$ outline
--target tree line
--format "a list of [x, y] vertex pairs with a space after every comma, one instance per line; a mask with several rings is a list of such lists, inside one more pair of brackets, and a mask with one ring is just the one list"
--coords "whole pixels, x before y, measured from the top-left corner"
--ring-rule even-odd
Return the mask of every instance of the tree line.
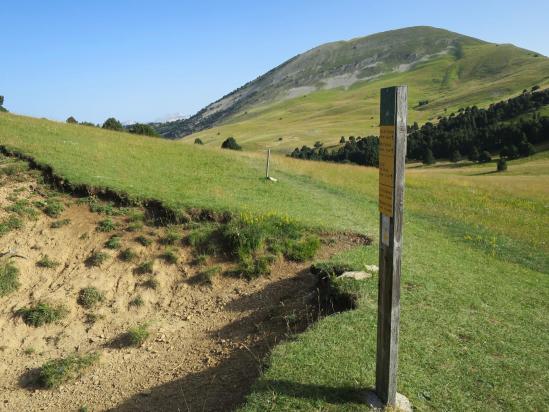
[[[483, 162], [490, 161], [493, 153], [499, 153], [501, 157], [509, 159], [528, 156], [535, 152], [535, 145], [549, 140], [549, 117], [543, 117], [536, 111], [549, 103], [549, 89], [539, 90], [539, 86], [535, 86], [530, 90], [525, 90], [518, 96], [491, 105], [486, 109], [480, 109], [475, 106], [463, 108], [445, 117], [440, 117], [437, 125], [429, 121], [421, 127], [416, 123], [408, 127], [407, 160], [420, 160], [427, 164], [435, 163], [437, 158], [441, 158], [456, 162], [464, 158], [474, 161]], [[326, 148], [319, 141], [312, 147], [304, 146], [295, 149], [288, 156], [301, 159], [330, 161], [372, 166], [378, 166], [378, 152], [379, 140], [377, 136], [357, 137], [350, 136], [347, 140], [342, 136], [338, 148]]]
[[137, 123], [130, 125], [126, 126], [122, 125], [120, 121], [113, 117], [109, 118], [101, 125], [96, 125], [90, 122], [78, 122], [72, 115], [66, 121], [66, 123], [71, 124], [77, 124], [86, 126], [95, 127], [121, 132], [128, 132], [132, 134], [147, 135], [145, 136], [159, 137], [159, 135], [154, 128], [147, 124]]

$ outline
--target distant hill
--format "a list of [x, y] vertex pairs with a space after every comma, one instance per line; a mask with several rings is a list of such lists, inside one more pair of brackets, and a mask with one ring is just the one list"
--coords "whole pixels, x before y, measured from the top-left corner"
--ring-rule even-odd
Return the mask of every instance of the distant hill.
[[284, 150], [303, 143], [313, 143], [318, 140], [338, 142], [340, 135], [363, 135], [373, 133], [377, 125], [378, 97], [379, 87], [403, 83], [410, 85], [410, 120], [424, 122], [444, 113], [471, 104], [483, 105], [508, 97], [534, 85], [549, 83], [549, 59], [536, 53], [509, 45], [497, 45], [449, 31], [430, 27], [413, 27], [380, 33], [356, 39], [325, 44], [293, 58], [218, 100], [187, 119], [156, 125], [158, 131], [166, 137], [176, 138], [195, 133], [206, 143], [217, 144], [232, 134], [247, 149], [257, 149], [269, 146]]

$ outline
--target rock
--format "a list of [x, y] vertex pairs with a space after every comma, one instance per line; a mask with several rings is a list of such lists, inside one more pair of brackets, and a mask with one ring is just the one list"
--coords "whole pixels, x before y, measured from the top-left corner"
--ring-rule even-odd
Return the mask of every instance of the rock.
[[359, 271], [348, 271], [339, 276], [339, 278], [350, 278], [358, 280], [362, 280], [367, 279], [372, 277], [372, 274], [367, 272]]

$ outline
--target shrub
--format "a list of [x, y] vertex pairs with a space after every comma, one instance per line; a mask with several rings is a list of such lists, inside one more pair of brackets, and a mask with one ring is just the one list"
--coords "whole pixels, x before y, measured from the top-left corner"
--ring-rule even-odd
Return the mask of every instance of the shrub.
[[47, 255], [44, 255], [41, 259], [37, 261], [36, 265], [39, 267], [46, 268], [54, 268], [58, 266], [59, 266], [60, 263], [50, 259]]
[[121, 246], [121, 237], [116, 235], [114, 235], [110, 237], [105, 244], [105, 247], [111, 249], [119, 249]]
[[18, 309], [17, 314], [22, 317], [25, 323], [30, 326], [36, 327], [55, 322], [65, 317], [68, 312], [64, 306], [60, 305], [56, 306], [40, 302], [34, 307]]
[[451, 155], [450, 160], [450, 161], [455, 163], [460, 161], [462, 157], [460, 152], [458, 151], [460, 150], [454, 150]]
[[121, 123], [116, 119], [112, 117], [110, 118], [109, 118], [103, 123], [102, 128], [117, 131], [124, 131], [124, 129]]
[[431, 165], [436, 163], [436, 162], [435, 158], [431, 149], [427, 148], [424, 153], [422, 160], [423, 163], [427, 165]]
[[137, 266], [136, 270], [135, 270], [137, 274], [152, 274], [153, 272], [153, 264], [154, 264], [152, 260], [147, 261], [143, 262]]
[[312, 265], [310, 269], [311, 273], [315, 274], [320, 278], [330, 278], [339, 276], [346, 272], [355, 270], [355, 268], [348, 264], [329, 262], [317, 262]]
[[141, 296], [137, 296], [128, 302], [130, 306], [141, 307], [144, 305], [144, 302]]
[[145, 124], [136, 123], [136, 124], [131, 125], [128, 129], [129, 132], [133, 134], [143, 135], [155, 137], [158, 137], [159, 135], [153, 127], [149, 125]]
[[159, 283], [157, 279], [151, 277], [151, 278], [148, 279], [141, 284], [144, 287], [148, 289], [152, 289], [155, 290], [159, 287]]
[[104, 294], [94, 287], [87, 287], [80, 290], [77, 303], [87, 309], [91, 309], [92, 308], [104, 300]]
[[161, 258], [165, 260], [167, 263], [172, 264], [176, 264], [178, 260], [178, 256], [173, 249], [166, 249], [162, 255], [161, 254]]
[[96, 230], [100, 232], [108, 232], [112, 231], [116, 229], [116, 226], [112, 219], [108, 218], [99, 222], [97, 226]]
[[143, 246], [148, 246], [152, 244], [152, 240], [146, 237], [147, 236], [140, 235], [142, 236], [138, 236], [135, 240]]
[[126, 333], [126, 341], [129, 346], [133, 346], [138, 347], [142, 345], [150, 335], [148, 328], [146, 324], [142, 324], [130, 329]]
[[320, 246], [320, 239], [316, 236], [310, 235], [298, 241], [293, 240], [289, 241], [286, 248], [285, 255], [288, 259], [294, 261], [301, 262], [312, 259], [314, 257]]
[[97, 252], [92, 252], [92, 254], [87, 258], [86, 263], [87, 266], [96, 267], [98, 267], [108, 259], [108, 255], [103, 252], [99, 252], [95, 251]]
[[500, 158], [497, 163], [497, 170], [498, 172], [502, 172], [507, 170], [507, 163], [505, 158]]
[[486, 163], [491, 161], [492, 159], [490, 153], [487, 151], [482, 151], [479, 156], [478, 161], [481, 163]]
[[71, 223], [70, 219], [61, 219], [63, 220], [58, 220], [51, 223], [50, 227], [55, 229], [60, 228], [67, 225]]
[[242, 147], [238, 144], [234, 138], [235, 137], [229, 137], [222, 143], [221, 148], [233, 150], [242, 150]]
[[63, 212], [64, 208], [63, 204], [58, 200], [53, 198], [51, 198], [43, 202], [43, 212], [47, 215], [51, 217], [57, 217]]
[[20, 286], [19, 279], [19, 269], [12, 263], [8, 261], [0, 262], [0, 297], [7, 295], [17, 290]]
[[76, 124], [79, 122], [72, 116], [70, 116], [70, 117], [66, 119], [66, 123], [71, 124]]
[[468, 158], [469, 160], [474, 162], [478, 161], [480, 155], [478, 150], [477, 147], [473, 146], [468, 156]]
[[203, 141], [199, 138], [195, 138], [194, 143], [194, 144], [203, 145], [204, 145]]
[[131, 262], [135, 260], [137, 257], [137, 253], [130, 248], [127, 248], [120, 252], [119, 256], [120, 260], [127, 262]]
[[42, 365], [39, 371], [37, 382], [39, 385], [45, 388], [55, 388], [59, 386], [63, 383], [76, 378], [86, 369], [96, 363], [99, 359], [99, 354], [94, 352], [86, 355], [73, 355], [63, 358], [51, 360]]

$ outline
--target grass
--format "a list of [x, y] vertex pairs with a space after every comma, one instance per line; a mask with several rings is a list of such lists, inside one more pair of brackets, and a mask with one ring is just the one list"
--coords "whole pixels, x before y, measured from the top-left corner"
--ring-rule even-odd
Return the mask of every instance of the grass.
[[141, 287], [142, 286], [148, 289], [157, 290], [160, 285], [159, 281], [156, 279], [152, 277], [141, 283]]
[[177, 242], [181, 240], [183, 236], [182, 235], [176, 227], [172, 227], [167, 229], [163, 237], [161, 237], [160, 242], [161, 244], [166, 245], [173, 245]]
[[41, 386], [48, 389], [57, 388], [62, 384], [78, 377], [87, 369], [99, 361], [99, 354], [94, 352], [84, 355], [73, 355], [63, 358], [51, 360], [43, 364], [40, 369], [37, 383]]
[[66, 316], [68, 312], [67, 308], [62, 305], [54, 305], [47, 303], [40, 302], [34, 306], [22, 308], [17, 311], [17, 314], [22, 317], [25, 323], [30, 326], [37, 327], [56, 322], [60, 320]]
[[57, 220], [51, 223], [50, 227], [56, 229], [70, 224], [70, 219], [59, 219], [61, 220]]
[[144, 301], [141, 296], [136, 296], [136, 297], [131, 300], [130, 299], [129, 305], [131, 306], [138, 307], [138, 308], [143, 306], [144, 305]]
[[126, 340], [128, 346], [140, 347], [146, 341], [150, 334], [148, 330], [148, 324], [140, 324], [128, 330], [125, 335]]
[[110, 232], [116, 229], [116, 224], [110, 218], [106, 218], [108, 219], [101, 220], [98, 224], [96, 228], [97, 231], [102, 232]]
[[[549, 217], [546, 206], [549, 202], [549, 152], [541, 152], [530, 158], [510, 161], [506, 173], [494, 173], [495, 164], [471, 165], [464, 161], [456, 166], [440, 164], [428, 167], [409, 165], [406, 176], [401, 312], [402, 316], [399, 380], [399, 391], [407, 395], [418, 410], [466, 410], [470, 411], [547, 410], [545, 342], [549, 340], [547, 316], [549, 297]], [[0, 128], [4, 145], [23, 152], [50, 166], [71, 183], [110, 188], [127, 194], [132, 199], [156, 199], [177, 210], [196, 208], [256, 217], [272, 214], [315, 230], [351, 230], [377, 237], [379, 220], [377, 207], [378, 171], [367, 167], [301, 161], [272, 155], [271, 172], [279, 179], [276, 183], [264, 181], [264, 156], [120, 134], [89, 128], [75, 135], [67, 125], [0, 113]], [[359, 296], [357, 309], [323, 319], [298, 338], [275, 348], [268, 369], [252, 391], [243, 410], [361, 410], [355, 399], [358, 390], [374, 385], [376, 278], [351, 286]], [[340, 262], [356, 266], [377, 263], [376, 243], [341, 256]], [[211, 231], [218, 230], [219, 224], [211, 224]]]
[[128, 248], [126, 249], [125, 249], [119, 253], [119, 259], [126, 262], [132, 262], [136, 260], [138, 255], [137, 254], [133, 249], [129, 248]]
[[15, 230], [20, 229], [23, 227], [23, 223], [21, 219], [14, 215], [10, 215], [7, 217], [5, 217], [0, 220], [0, 236], [2, 236], [10, 232]]
[[170, 264], [176, 264], [178, 261], [179, 257], [175, 250], [168, 248], [161, 254], [161, 258], [166, 262]]
[[38, 201], [37, 205], [46, 215], [50, 217], [55, 218], [59, 217], [64, 210], [64, 204], [57, 199], [53, 198], [50, 198], [43, 201]]
[[198, 277], [202, 284], [203, 283], [208, 284], [212, 284], [214, 278], [221, 273], [222, 269], [220, 265], [216, 265], [205, 269], [199, 272]]
[[97, 251], [95, 251], [91, 253], [91, 254], [87, 259], [86, 261], [86, 265], [92, 267], [100, 267], [109, 257], [109, 255], [103, 252]]
[[104, 293], [100, 291], [94, 287], [87, 287], [80, 290], [77, 303], [87, 309], [92, 309], [100, 303], [105, 299]]
[[60, 263], [56, 261], [49, 258], [48, 255], [44, 255], [41, 259], [37, 261], [36, 265], [39, 267], [44, 268], [56, 268]]
[[4, 261], [0, 261], [0, 297], [5, 296], [15, 291], [20, 287], [19, 276], [20, 273], [18, 268], [10, 261], [2, 260]]
[[26, 199], [19, 199], [5, 209], [8, 211], [14, 213], [23, 218], [27, 218], [32, 220], [36, 219], [38, 214], [36, 210], [32, 205], [31, 202]]
[[136, 237], [135, 241], [145, 247], [150, 245], [154, 242], [151, 239], [143, 235]]
[[137, 274], [153, 274], [153, 268], [154, 262], [153, 260], [149, 260], [144, 262], [143, 262], [138, 265], [135, 270]]
[[110, 237], [105, 244], [105, 247], [111, 249], [118, 249], [121, 247], [121, 243], [122, 239], [120, 236], [114, 235]]

